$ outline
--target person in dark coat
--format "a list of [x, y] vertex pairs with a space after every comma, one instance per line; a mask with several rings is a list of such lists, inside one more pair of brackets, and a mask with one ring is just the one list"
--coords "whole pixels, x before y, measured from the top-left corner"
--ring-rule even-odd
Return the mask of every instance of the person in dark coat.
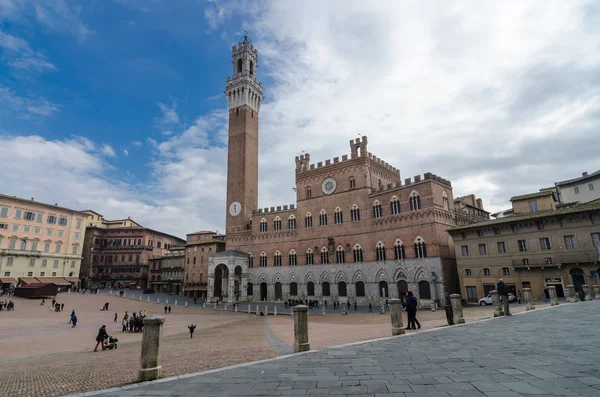
[[172, 309], [171, 308], [170, 304], [168, 307], [168, 313], [170, 314]]
[[497, 283], [497, 288], [498, 294], [503, 304], [504, 310], [504, 315], [507, 316], [511, 316], [509, 309], [509, 306], [508, 291], [502, 279], [499, 279]]
[[70, 325], [73, 321], [73, 318], [76, 317], [75, 310], [72, 310], [72, 313], [70, 315], [70, 319], [69, 323]]
[[355, 300], [354, 305], [354, 311], [357, 311], [357, 303]]
[[192, 324], [193, 325], [188, 326], [188, 327], [190, 334], [190, 338], [194, 337], [193, 336], [194, 331], [196, 327], [196, 326]]
[[166, 306], [165, 304], [164, 310], [165, 314], [167, 314], [168, 308], [167, 304]]
[[372, 312], [372, 305], [373, 304], [369, 303], [369, 312]]
[[74, 317], [73, 315], [72, 322], [72, 328], [75, 328], [77, 326], [77, 322], [78, 320], [76, 314]]
[[94, 352], [97, 352], [97, 349], [100, 344], [102, 348], [102, 350], [105, 350], [104, 341], [108, 336], [107, 332], [106, 331], [106, 325], [102, 325], [102, 326], [99, 330], [98, 334], [96, 338], [96, 342], [97, 342], [94, 349]]
[[406, 308], [408, 319], [408, 325], [406, 329], [416, 329], [415, 324], [420, 330], [421, 326], [416, 317], [417, 305], [418, 302], [416, 297], [414, 296], [412, 291], [408, 291], [408, 295], [406, 299]]

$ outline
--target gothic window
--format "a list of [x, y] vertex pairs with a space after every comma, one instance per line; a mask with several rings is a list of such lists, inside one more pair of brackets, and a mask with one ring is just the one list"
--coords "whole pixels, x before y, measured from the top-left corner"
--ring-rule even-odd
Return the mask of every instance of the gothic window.
[[248, 267], [251, 268], [253, 267], [253, 257], [251, 253], [248, 253]]
[[297, 264], [297, 255], [295, 251], [293, 250], [291, 250], [288, 256], [289, 264], [289, 266], [296, 266]]
[[330, 296], [330, 283], [326, 281], [325, 280], [322, 284], [322, 296]]
[[376, 260], [379, 262], [385, 262], [386, 260], [386, 251], [385, 247], [382, 242], [378, 242], [376, 248]]
[[345, 253], [342, 247], [343, 246], [338, 246], [337, 250], [336, 251], [336, 263], [345, 263]]
[[393, 197], [390, 203], [391, 211], [391, 212], [393, 215], [401, 213], [400, 212], [400, 202], [397, 197]]
[[267, 267], [267, 254], [264, 252], [263, 251], [260, 255], [260, 267]]
[[449, 200], [447, 196], [446, 192], [443, 192], [443, 206], [444, 210], [449, 211]]
[[309, 265], [313, 265], [314, 263], [314, 255], [313, 251], [309, 248], [306, 253], [306, 264]]
[[356, 182], [354, 178], [355, 177], [350, 177], [349, 182], [349, 187], [350, 189], [354, 189], [356, 186]]
[[319, 215], [319, 220], [320, 226], [326, 226], [327, 224], [327, 215], [325, 211], [326, 210], [321, 210], [320, 217]]
[[343, 223], [343, 215], [342, 210], [338, 207], [335, 212], [334, 217], [334, 222], [335, 224], [339, 224]]
[[243, 61], [242, 59], [238, 59], [237, 66], [237, 70], [238, 68], [237, 72], [240, 73], [242, 72], [243, 68]]
[[252, 77], [254, 68], [253, 61], [250, 61], [249, 64], [249, 73]]
[[354, 248], [353, 251], [354, 261], [355, 263], [359, 263], [363, 262], [363, 251], [361, 247], [357, 244]]
[[357, 222], [360, 221], [360, 211], [357, 205], [356, 204], [352, 206], [351, 213], [351, 219], [353, 222]]
[[281, 231], [281, 220], [278, 216], [274, 221], [274, 231]]
[[426, 258], [427, 256], [426, 245], [424, 241], [421, 237], [418, 237], [415, 241], [414, 245], [415, 255], [416, 258]]
[[288, 229], [291, 230], [295, 230], [296, 228], [296, 219], [292, 214], [288, 219]]
[[375, 201], [374, 205], [373, 206], [373, 216], [374, 218], [378, 218], [382, 217], [382, 207], [379, 201]]
[[421, 202], [420, 197], [417, 192], [413, 192], [409, 200], [410, 204], [410, 207], [411, 211], [415, 211], [421, 209]]
[[311, 281], [307, 283], [307, 295], [309, 296], [313, 296], [315, 295], [314, 290], [314, 283]]
[[395, 259], [398, 260], [404, 260], [405, 258], [405, 248], [403, 244], [400, 240], [396, 240], [394, 247], [395, 255]]
[[358, 297], [364, 297], [365, 295], [365, 286], [364, 282], [360, 281], [358, 281], [355, 283], [356, 295]]
[[265, 218], [262, 218], [260, 222], [260, 232], [267, 232], [268, 228], [267, 226], [267, 222]]
[[290, 285], [290, 296], [297, 296], [298, 294], [298, 286], [296, 282], [291, 282]]
[[327, 249], [328, 248], [323, 247], [321, 251], [321, 264], [328, 264], [329, 262], [329, 253]]
[[279, 251], [276, 251], [274, 255], [274, 265], [272, 266], [279, 267], [281, 266], [281, 255]]
[[310, 187], [307, 187], [306, 190], [306, 198], [309, 199], [312, 197], [312, 192]]
[[338, 296], [345, 297], [347, 296], [347, 286], [345, 282], [344, 281], [340, 281], [339, 283], [338, 281]]
[[418, 284], [419, 292], [419, 298], [422, 300], [430, 300], [431, 298], [431, 291], [430, 284], [429, 282], [425, 280], [421, 280]]
[[308, 212], [305, 216], [305, 227], [307, 228], [311, 228], [313, 225], [312, 219], [312, 215], [309, 213]]

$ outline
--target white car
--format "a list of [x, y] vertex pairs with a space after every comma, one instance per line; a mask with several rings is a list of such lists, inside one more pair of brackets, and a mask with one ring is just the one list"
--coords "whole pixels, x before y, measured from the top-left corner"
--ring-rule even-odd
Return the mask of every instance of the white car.
[[[490, 294], [487, 296], [479, 300], [479, 305], [482, 306], [492, 305], [492, 301], [491, 294]], [[508, 294], [509, 302], [509, 303], [513, 302], [516, 300], [516, 296], [514, 294], [510, 293]]]

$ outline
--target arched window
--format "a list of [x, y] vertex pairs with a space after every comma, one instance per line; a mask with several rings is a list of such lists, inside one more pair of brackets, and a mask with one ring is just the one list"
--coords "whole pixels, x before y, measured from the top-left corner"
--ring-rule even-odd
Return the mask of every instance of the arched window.
[[356, 186], [356, 182], [354, 177], [350, 177], [349, 180], [349, 187], [350, 189], [354, 189]]
[[267, 254], [263, 251], [260, 255], [260, 267], [267, 267]]
[[155, 281], [155, 276], [153, 276], [155, 275], [151, 276], [151, 281]]
[[297, 255], [295, 251], [296, 250], [291, 250], [288, 256], [289, 264], [289, 266], [296, 266], [297, 264]]
[[340, 281], [339, 283], [338, 281], [338, 296], [342, 297], [346, 297], [347, 295], [347, 286], [345, 282], [344, 281]]
[[314, 290], [314, 283], [311, 281], [310, 280], [307, 284], [307, 295], [309, 296], [313, 296], [315, 295]]
[[431, 291], [429, 282], [425, 280], [421, 280], [418, 284], [419, 292], [419, 297], [422, 301], [424, 299], [427, 300], [431, 300]]
[[390, 202], [391, 214], [395, 215], [400, 213], [400, 202], [397, 197], [394, 196]]
[[248, 267], [252, 268], [253, 266], [253, 255], [250, 253], [248, 253]]
[[351, 213], [351, 219], [353, 222], [357, 222], [360, 221], [360, 211], [357, 205], [356, 204], [352, 206]]
[[312, 250], [312, 249], [309, 248], [306, 253], [306, 264], [309, 265], [313, 265], [314, 263], [314, 254]]
[[356, 244], [353, 250], [354, 261], [355, 263], [359, 263], [363, 262], [363, 251], [359, 244]]
[[483, 271], [483, 275], [486, 276], [490, 276], [491, 272], [489, 268], [484, 268]]
[[326, 226], [327, 224], [327, 215], [325, 211], [326, 210], [321, 210], [320, 214], [319, 219], [320, 226]]
[[274, 266], [277, 267], [281, 266], [281, 255], [279, 251], [276, 251], [274, 255]]
[[389, 290], [387, 281], [382, 280], [382, 281], [379, 282], [379, 293], [380, 297], [384, 298], [388, 298], [389, 296]]
[[276, 217], [274, 221], [274, 231], [281, 231], [281, 221], [280, 217]]
[[[25, 251], [27, 246], [27, 239], [23, 239], [21, 240], [20, 249], [21, 251]], [[58, 253], [60, 249], [57, 249], [57, 251]], [[59, 243], [57, 243], [57, 246], [59, 246]]]
[[472, 276], [472, 272], [471, 269], [465, 269], [465, 276], [469, 277]]
[[415, 255], [416, 258], [426, 258], [427, 254], [426, 245], [424, 241], [421, 237], [418, 237], [415, 241], [414, 245]]
[[253, 294], [253, 284], [249, 282], [247, 284], [247, 294], [248, 296], [252, 296]]
[[305, 215], [305, 227], [307, 228], [311, 228], [313, 226], [312, 217], [311, 213], [310, 212]]
[[410, 204], [410, 207], [411, 211], [415, 211], [421, 209], [421, 202], [420, 197], [417, 192], [412, 192], [409, 200]]
[[395, 259], [398, 260], [404, 260], [406, 256], [405, 255], [405, 248], [403, 244], [400, 240], [396, 240], [395, 245], [394, 243]]
[[243, 69], [243, 61], [242, 59], [238, 59], [237, 66], [237, 73], [241, 73]]
[[326, 281], [325, 280], [322, 284], [322, 296], [330, 296], [330, 283]]
[[296, 228], [296, 219], [294, 215], [291, 215], [288, 219], [288, 229], [291, 230], [295, 230]]
[[334, 222], [335, 224], [339, 224], [343, 223], [343, 215], [342, 211], [339, 207], [337, 208], [336, 208], [334, 216]]
[[336, 251], [336, 263], [345, 263], [345, 253], [342, 247], [343, 246], [338, 246], [337, 250]]
[[449, 200], [447, 196], [446, 192], [443, 192], [442, 197], [443, 195], [443, 206], [444, 210], [449, 211], [450, 207], [449, 206]]
[[326, 247], [323, 247], [321, 251], [321, 264], [328, 264], [329, 262], [329, 253]]
[[502, 269], [504, 277], [505, 276], [511, 275], [510, 274], [510, 269], [507, 267], [503, 267]]
[[253, 61], [249, 61], [249, 73], [252, 77], [253, 73], [254, 65], [253, 66]]
[[267, 226], [267, 222], [265, 218], [262, 218], [260, 222], [260, 232], [267, 232], [268, 228]]
[[356, 295], [358, 297], [364, 297], [365, 295], [365, 286], [364, 282], [360, 281], [358, 281], [355, 283]]
[[298, 286], [296, 282], [291, 282], [290, 285], [290, 296], [297, 296], [298, 294]]
[[378, 242], [376, 248], [376, 259], [378, 262], [382, 262], [386, 261], [386, 251], [385, 247], [382, 242]]
[[307, 187], [305, 190], [306, 194], [306, 198], [309, 199], [313, 196], [312, 195], [311, 187]]
[[378, 218], [382, 217], [382, 207], [379, 201], [375, 201], [373, 205], [373, 216], [374, 218]]

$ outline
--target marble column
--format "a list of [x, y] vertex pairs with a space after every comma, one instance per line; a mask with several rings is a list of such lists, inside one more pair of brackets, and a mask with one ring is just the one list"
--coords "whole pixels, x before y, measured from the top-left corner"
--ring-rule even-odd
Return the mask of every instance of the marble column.
[[231, 273], [228, 279], [228, 298], [227, 302], [232, 303], [236, 302], [235, 301], [235, 276]]
[[248, 281], [247, 274], [245, 273], [243, 274], [242, 274], [240, 283], [241, 295], [240, 301], [246, 302], [248, 301], [247, 288]]

